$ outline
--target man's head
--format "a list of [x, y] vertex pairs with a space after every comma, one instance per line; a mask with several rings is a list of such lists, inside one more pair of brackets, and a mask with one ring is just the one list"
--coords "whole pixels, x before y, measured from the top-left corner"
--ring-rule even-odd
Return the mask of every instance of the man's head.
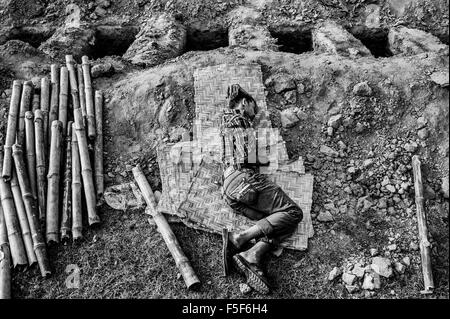
[[229, 107], [237, 111], [243, 115], [253, 120], [257, 112], [257, 106], [255, 101], [250, 94], [241, 88], [239, 84], [233, 84], [228, 87], [227, 97], [229, 101]]
[[241, 98], [236, 103], [234, 107], [234, 111], [235, 110], [241, 114], [251, 119], [252, 121], [255, 117], [256, 113], [256, 104], [253, 99]]

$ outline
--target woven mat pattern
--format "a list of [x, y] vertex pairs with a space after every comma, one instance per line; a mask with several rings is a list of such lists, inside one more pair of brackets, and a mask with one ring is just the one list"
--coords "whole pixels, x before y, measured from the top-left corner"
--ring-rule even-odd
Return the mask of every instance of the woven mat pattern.
[[230, 84], [238, 83], [250, 94], [254, 97], [260, 110], [257, 116], [256, 128], [267, 128], [270, 138], [258, 145], [258, 148], [276, 147], [277, 152], [269, 152], [270, 167], [260, 167], [260, 173], [267, 174], [271, 180], [278, 184], [303, 210], [304, 217], [295, 234], [282, 243], [285, 247], [300, 250], [307, 249], [307, 240], [314, 234], [310, 214], [312, 202], [313, 176], [305, 173], [302, 157], [293, 162], [289, 162], [286, 147], [277, 129], [272, 129], [268, 115], [261, 70], [259, 65], [218, 65], [197, 70], [194, 74], [196, 112], [193, 141], [164, 145], [157, 150], [162, 184], [162, 196], [157, 209], [162, 212], [179, 216], [187, 226], [218, 233], [225, 227], [234, 230], [242, 231], [255, 223], [245, 217], [234, 213], [230, 207], [223, 201], [220, 186], [216, 181], [221, 179], [223, 168], [221, 163], [223, 151], [223, 146], [220, 131], [222, 111], [227, 105], [226, 97], [227, 89]]

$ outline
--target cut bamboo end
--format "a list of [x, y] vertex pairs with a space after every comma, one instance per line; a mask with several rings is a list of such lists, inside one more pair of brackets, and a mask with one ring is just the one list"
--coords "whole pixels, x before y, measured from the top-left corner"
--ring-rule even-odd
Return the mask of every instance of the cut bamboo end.
[[51, 83], [57, 83], [59, 82], [59, 78], [58, 65], [56, 64], [51, 64]]

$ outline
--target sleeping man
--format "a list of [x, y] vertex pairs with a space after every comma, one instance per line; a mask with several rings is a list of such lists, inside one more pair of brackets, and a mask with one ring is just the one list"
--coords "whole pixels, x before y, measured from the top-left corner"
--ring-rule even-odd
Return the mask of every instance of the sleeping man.
[[[230, 263], [241, 273], [246, 276], [247, 284], [259, 293], [266, 294], [270, 292], [270, 286], [262, 267], [264, 256], [269, 252], [277, 248], [280, 242], [291, 235], [297, 228], [298, 223], [303, 219], [303, 213], [299, 206], [277, 185], [258, 172], [258, 167], [268, 165], [268, 161], [262, 161], [262, 156], [248, 156], [257, 153], [257, 140], [251, 140], [243, 133], [247, 129], [253, 129], [253, 121], [258, 110], [255, 100], [237, 84], [233, 84], [228, 89], [228, 109], [224, 111], [222, 123], [222, 133], [224, 140], [231, 141], [231, 147], [225, 148], [224, 157], [225, 168], [223, 176], [223, 195], [225, 200], [235, 212], [255, 221], [254, 225], [242, 232], [229, 232], [227, 228], [223, 230], [223, 247], [224, 269], [225, 275], [229, 275]], [[252, 240], [257, 242], [247, 249]]]

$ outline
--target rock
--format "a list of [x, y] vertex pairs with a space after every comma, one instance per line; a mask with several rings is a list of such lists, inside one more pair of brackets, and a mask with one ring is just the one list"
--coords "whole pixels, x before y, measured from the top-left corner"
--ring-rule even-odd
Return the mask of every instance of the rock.
[[289, 108], [280, 112], [282, 127], [287, 128], [289, 128], [294, 126], [301, 120], [297, 117], [296, 113], [293, 108]]
[[449, 176], [446, 176], [442, 177], [441, 185], [441, 189], [444, 197], [448, 199], [449, 197]]
[[395, 186], [388, 184], [390, 185], [386, 185], [385, 187], [389, 192], [394, 193], [396, 192], [396, 190]]
[[291, 90], [284, 93], [284, 97], [289, 104], [296, 104], [297, 102], [297, 98], [296, 91]]
[[96, 64], [92, 66], [91, 70], [91, 74], [93, 78], [96, 78], [104, 76], [105, 77], [112, 75], [114, 73], [114, 69], [111, 63], [103, 63], [101, 64]]
[[340, 25], [333, 21], [325, 21], [325, 22], [317, 24], [312, 33], [314, 48], [315, 51], [320, 52], [325, 52], [349, 57], [364, 56], [371, 56], [370, 51], [357, 39]]
[[404, 149], [408, 152], [413, 153], [417, 150], [418, 146], [419, 145], [415, 142], [410, 142], [412, 143], [408, 143], [404, 145]]
[[387, 186], [390, 182], [390, 180], [388, 176], [384, 176], [382, 183], [381, 181], [381, 186]]
[[[104, 194], [104, 198], [107, 205], [114, 209], [123, 211], [139, 209], [145, 206], [145, 202], [140, 192], [134, 183], [126, 183], [124, 184], [116, 185], [107, 187]], [[111, 177], [114, 177], [113, 173]]]
[[96, 3], [99, 7], [105, 8], [109, 8], [111, 5], [111, 1], [109, 0], [97, 0]]
[[389, 47], [392, 53], [395, 54], [414, 55], [427, 52], [437, 52], [445, 50], [448, 50], [448, 46], [444, 44], [435, 36], [427, 32], [420, 30], [416, 29], [412, 29], [402, 26], [400, 27], [391, 28], [388, 35]]
[[417, 243], [413, 242], [411, 242], [409, 246], [411, 250], [415, 251], [419, 249], [419, 245], [418, 247]]
[[162, 13], [154, 15], [144, 23], [140, 31], [136, 36], [134, 41], [125, 53], [123, 57], [132, 63], [140, 65], [151, 66], [161, 63], [166, 60], [178, 56], [183, 53], [186, 43], [187, 32], [185, 26], [176, 20], [174, 16], [166, 13]]
[[92, 56], [92, 51], [96, 41], [94, 30], [89, 28], [67, 28], [63, 27], [58, 29], [57, 29], [53, 35], [39, 46], [39, 49], [53, 58], [64, 61], [66, 55], [73, 55], [74, 59], [80, 60], [83, 55]]
[[346, 149], [346, 145], [343, 141], [339, 140], [341, 141], [338, 141], [338, 145], [341, 150], [345, 150]]
[[356, 125], [355, 130], [356, 133], [361, 133], [365, 130], [365, 126], [361, 123], [359, 121]]
[[449, 72], [439, 71], [437, 72], [433, 72], [430, 76], [431, 80], [442, 87], [448, 87], [449, 85]]
[[374, 272], [370, 272], [365, 274], [362, 286], [363, 289], [367, 290], [371, 290], [380, 289], [381, 285], [381, 283], [380, 278], [378, 274]]
[[103, 17], [107, 14], [107, 10], [106, 10], [100, 6], [97, 6], [94, 12], [98, 17]]
[[410, 266], [411, 262], [410, 261], [410, 257], [407, 256], [403, 258], [402, 261], [406, 266]]
[[372, 259], [372, 262], [371, 267], [375, 272], [381, 276], [388, 278], [392, 276], [393, 273], [391, 265], [391, 261], [387, 258], [386, 258], [378, 256]]
[[352, 294], [358, 291], [359, 290], [359, 286], [357, 285], [345, 285], [346, 288], [349, 293]]
[[327, 135], [331, 137], [332, 136], [333, 136], [334, 129], [332, 129], [334, 128], [330, 126], [328, 127], [327, 128]]
[[240, 283], [239, 286], [240, 292], [244, 295], [250, 293], [252, 290], [252, 288], [245, 283]]
[[436, 198], [436, 194], [432, 187], [428, 184], [424, 184], [423, 190], [424, 198], [427, 199], [434, 199]]
[[397, 273], [402, 274], [406, 271], [405, 270], [406, 266], [399, 262], [395, 262], [394, 264], [394, 268]]
[[345, 272], [346, 273], [343, 273], [342, 277], [342, 281], [347, 285], [352, 285], [356, 278], [357, 277], [353, 274]]
[[392, 245], [388, 245], [387, 247], [389, 251], [395, 251], [397, 249], [397, 245], [395, 244], [390, 244]]
[[319, 151], [323, 154], [327, 156], [329, 156], [334, 157], [339, 155], [339, 153], [330, 147], [329, 147], [325, 145], [321, 145]]
[[329, 211], [324, 211], [326, 212], [320, 212], [318, 216], [317, 215], [317, 220], [321, 222], [332, 222], [334, 219], [332, 215]]
[[339, 127], [341, 125], [342, 119], [342, 115], [340, 114], [335, 115], [331, 116], [329, 120], [328, 121], [328, 126], [329, 126], [335, 129]]
[[342, 269], [339, 267], [334, 267], [330, 273], [329, 272], [328, 280], [331, 281], [335, 280], [338, 277], [342, 274]]
[[373, 159], [366, 159], [363, 163], [363, 167], [366, 168], [367, 168], [373, 165], [374, 161]]
[[358, 264], [355, 264], [351, 272], [356, 276], [356, 277], [361, 278], [364, 276], [365, 272], [365, 266], [364, 268], [361, 264], [357, 263]]
[[417, 123], [416, 129], [420, 129], [426, 126], [427, 125], [427, 121], [425, 117], [421, 116], [422, 117], [417, 118], [416, 124]]
[[371, 248], [370, 251], [370, 255], [373, 257], [377, 255], [378, 255], [378, 249], [376, 248]]
[[296, 89], [296, 85], [294, 80], [289, 74], [283, 73], [277, 73], [268, 79], [270, 83], [272, 83], [275, 92], [279, 94], [282, 93], [286, 92], [290, 90], [294, 90]]
[[353, 94], [360, 96], [362, 96], [367, 97], [372, 95], [372, 90], [370, 86], [368, 85], [367, 81], [363, 81], [365, 82], [361, 82], [355, 85], [353, 89]]

